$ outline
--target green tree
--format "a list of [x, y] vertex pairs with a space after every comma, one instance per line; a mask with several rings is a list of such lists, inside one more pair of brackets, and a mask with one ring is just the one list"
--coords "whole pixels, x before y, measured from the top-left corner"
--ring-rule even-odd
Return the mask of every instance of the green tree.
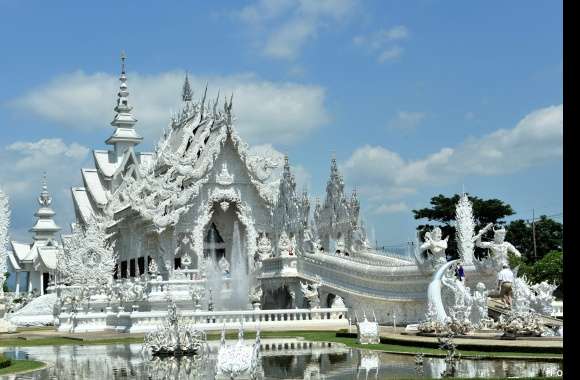
[[531, 223], [520, 219], [511, 222], [507, 227], [506, 239], [514, 245], [523, 255], [527, 263], [532, 264], [537, 261], [542, 259], [549, 252], [562, 250], [563, 236], [563, 224], [551, 219], [543, 214], [535, 223], [536, 257], [534, 254], [533, 231]]
[[[440, 194], [430, 199], [431, 207], [415, 210], [413, 210], [415, 219], [424, 219], [437, 222], [442, 231], [444, 236], [449, 235], [449, 239], [447, 255], [454, 258], [458, 257], [457, 247], [455, 237], [455, 228], [453, 225], [455, 218], [455, 208], [460, 198], [459, 194], [449, 197]], [[506, 217], [515, 214], [511, 206], [498, 199], [483, 199], [473, 196], [468, 196], [473, 206], [473, 212], [477, 230], [483, 227], [489, 223], [500, 224], [506, 223], [502, 219]], [[422, 239], [425, 232], [433, 228], [433, 224], [423, 224], [416, 227], [420, 232]], [[476, 247], [474, 256], [479, 257], [485, 255], [486, 251]]]
[[528, 280], [532, 283], [538, 283], [545, 281], [558, 285], [558, 287], [554, 293], [557, 297], [561, 298], [563, 294], [563, 251], [551, 251], [543, 256], [539, 261], [531, 264], [526, 262], [526, 258], [518, 258], [510, 254], [510, 266], [514, 268], [518, 267], [518, 276], [525, 275]]

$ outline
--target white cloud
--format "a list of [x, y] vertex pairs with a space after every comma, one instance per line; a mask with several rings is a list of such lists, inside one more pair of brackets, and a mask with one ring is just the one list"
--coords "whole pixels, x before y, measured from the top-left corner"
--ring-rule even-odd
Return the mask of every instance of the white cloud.
[[408, 205], [404, 202], [398, 202], [394, 203], [389, 203], [383, 204], [374, 209], [373, 213], [378, 215], [405, 212], [409, 210]]
[[471, 175], [484, 175], [488, 176], [509, 174], [551, 159], [560, 159], [563, 153], [563, 104], [544, 108], [534, 111], [527, 115], [512, 129], [501, 129], [479, 138], [471, 138], [454, 148], [446, 147], [417, 160], [406, 160], [399, 154], [381, 146], [366, 145], [356, 150], [342, 166], [349, 183], [359, 186], [361, 194], [367, 194], [370, 201], [378, 202], [384, 198], [401, 198], [416, 191], [417, 187], [449, 183]]
[[[234, 93], [234, 113], [237, 119], [236, 126], [241, 135], [251, 143], [273, 142], [290, 143], [306, 136], [310, 132], [322, 126], [330, 120], [325, 107], [325, 90], [321, 86], [265, 81], [252, 74], [239, 75], [206, 77], [194, 76], [190, 78], [197, 97], [201, 97], [204, 86], [208, 83], [208, 98], [213, 99], [221, 88], [221, 95]], [[102, 73], [88, 74], [78, 72], [60, 76], [12, 101], [10, 105], [71, 128], [86, 130], [103, 129], [105, 135], [114, 114], [113, 108], [118, 87], [117, 76]], [[128, 74], [129, 100], [134, 107], [133, 111], [138, 121], [136, 128], [145, 138], [156, 140], [168, 123], [171, 109], [176, 109], [179, 105], [179, 99], [183, 78], [183, 72], [174, 71], [152, 75]]]
[[73, 220], [74, 214], [69, 187], [81, 184], [80, 168], [87, 163], [89, 156], [89, 149], [77, 143], [67, 143], [57, 138], [50, 138], [31, 142], [27, 141], [16, 142], [4, 147], [0, 147], [0, 185], [10, 197], [13, 218], [11, 231], [13, 239], [29, 240], [30, 236], [27, 231], [33, 225], [34, 219], [33, 215], [38, 207], [37, 198], [41, 189], [41, 180], [43, 172], [47, 173], [48, 187], [53, 197], [53, 207], [57, 214], [55, 218], [57, 222], [63, 229], [67, 231], [67, 224]]
[[401, 41], [407, 39], [409, 35], [408, 29], [404, 25], [400, 25], [387, 29], [382, 29], [368, 35], [362, 35], [356, 36], [353, 40], [355, 45], [363, 47], [373, 54], [377, 54], [377, 62], [382, 63], [400, 58], [404, 51], [402, 47], [396, 44], [397, 41]]
[[416, 129], [419, 124], [423, 121], [425, 117], [425, 113], [417, 112], [399, 111], [396, 116], [387, 123], [387, 127], [391, 128], [405, 130], [412, 130]]
[[401, 47], [397, 46], [392, 47], [385, 50], [379, 55], [377, 59], [379, 63], [383, 63], [389, 61], [395, 60], [401, 57], [403, 50]]
[[316, 37], [317, 33], [323, 28], [333, 23], [340, 21], [346, 17], [354, 7], [354, 0], [320, 0], [316, 1], [306, 0], [261, 0], [243, 8], [238, 12], [238, 16], [243, 22], [257, 30], [256, 35], [258, 40], [256, 44], [260, 45], [265, 55], [277, 59], [295, 59], [299, 54], [305, 44]]

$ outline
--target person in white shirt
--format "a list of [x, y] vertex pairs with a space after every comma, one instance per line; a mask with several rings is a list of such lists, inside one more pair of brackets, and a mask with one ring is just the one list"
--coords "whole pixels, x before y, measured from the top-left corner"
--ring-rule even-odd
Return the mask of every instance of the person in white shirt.
[[512, 302], [512, 296], [513, 292], [512, 285], [514, 281], [514, 275], [507, 263], [503, 263], [502, 270], [498, 273], [497, 277], [498, 283], [498, 288], [500, 292], [500, 296], [506, 306], [511, 308]]

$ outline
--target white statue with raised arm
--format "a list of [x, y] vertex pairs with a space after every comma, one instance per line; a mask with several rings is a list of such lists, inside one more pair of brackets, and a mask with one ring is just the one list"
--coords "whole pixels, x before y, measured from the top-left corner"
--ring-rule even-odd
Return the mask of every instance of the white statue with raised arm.
[[427, 250], [431, 253], [433, 262], [440, 258], [446, 259], [446, 254], [445, 252], [448, 246], [448, 240], [449, 236], [445, 237], [445, 239], [442, 239], [442, 232], [439, 227], [435, 227], [432, 232], [426, 232], [424, 238], [424, 242], [419, 246], [420, 252]]
[[482, 236], [494, 225], [490, 223], [479, 232], [476, 237], [475, 245], [480, 248], [489, 249], [492, 258], [495, 264], [496, 268], [501, 269], [502, 264], [508, 262], [508, 253], [512, 253], [521, 258], [521, 253], [510, 243], [505, 241], [506, 229], [502, 226], [499, 228], [494, 228], [494, 236], [493, 241], [486, 242], [482, 241]]

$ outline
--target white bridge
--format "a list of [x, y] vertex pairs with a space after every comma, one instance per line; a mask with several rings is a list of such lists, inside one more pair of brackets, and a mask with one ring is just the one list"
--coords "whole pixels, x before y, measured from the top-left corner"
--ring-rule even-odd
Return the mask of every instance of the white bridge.
[[[300, 291], [300, 282], [315, 282], [320, 280], [321, 285], [318, 289], [320, 297], [320, 304], [324, 307], [331, 307], [333, 298], [340, 296], [348, 306], [352, 318], [355, 311], [360, 317], [364, 312], [370, 317], [374, 312], [379, 323], [413, 323], [423, 319], [425, 315], [427, 299], [425, 290], [431, 280], [432, 273], [424, 272], [412, 261], [395, 256], [386, 256], [369, 253], [360, 253], [356, 256], [347, 256], [324, 253], [305, 253], [298, 256], [273, 257], [263, 260], [262, 272], [259, 278], [265, 293], [285, 286], [290, 294], [294, 294], [293, 305], [277, 305], [281, 307], [307, 307]], [[467, 285], [474, 288], [477, 282], [483, 282], [488, 286], [493, 286], [494, 277], [477, 272], [474, 266], [465, 266]]]

